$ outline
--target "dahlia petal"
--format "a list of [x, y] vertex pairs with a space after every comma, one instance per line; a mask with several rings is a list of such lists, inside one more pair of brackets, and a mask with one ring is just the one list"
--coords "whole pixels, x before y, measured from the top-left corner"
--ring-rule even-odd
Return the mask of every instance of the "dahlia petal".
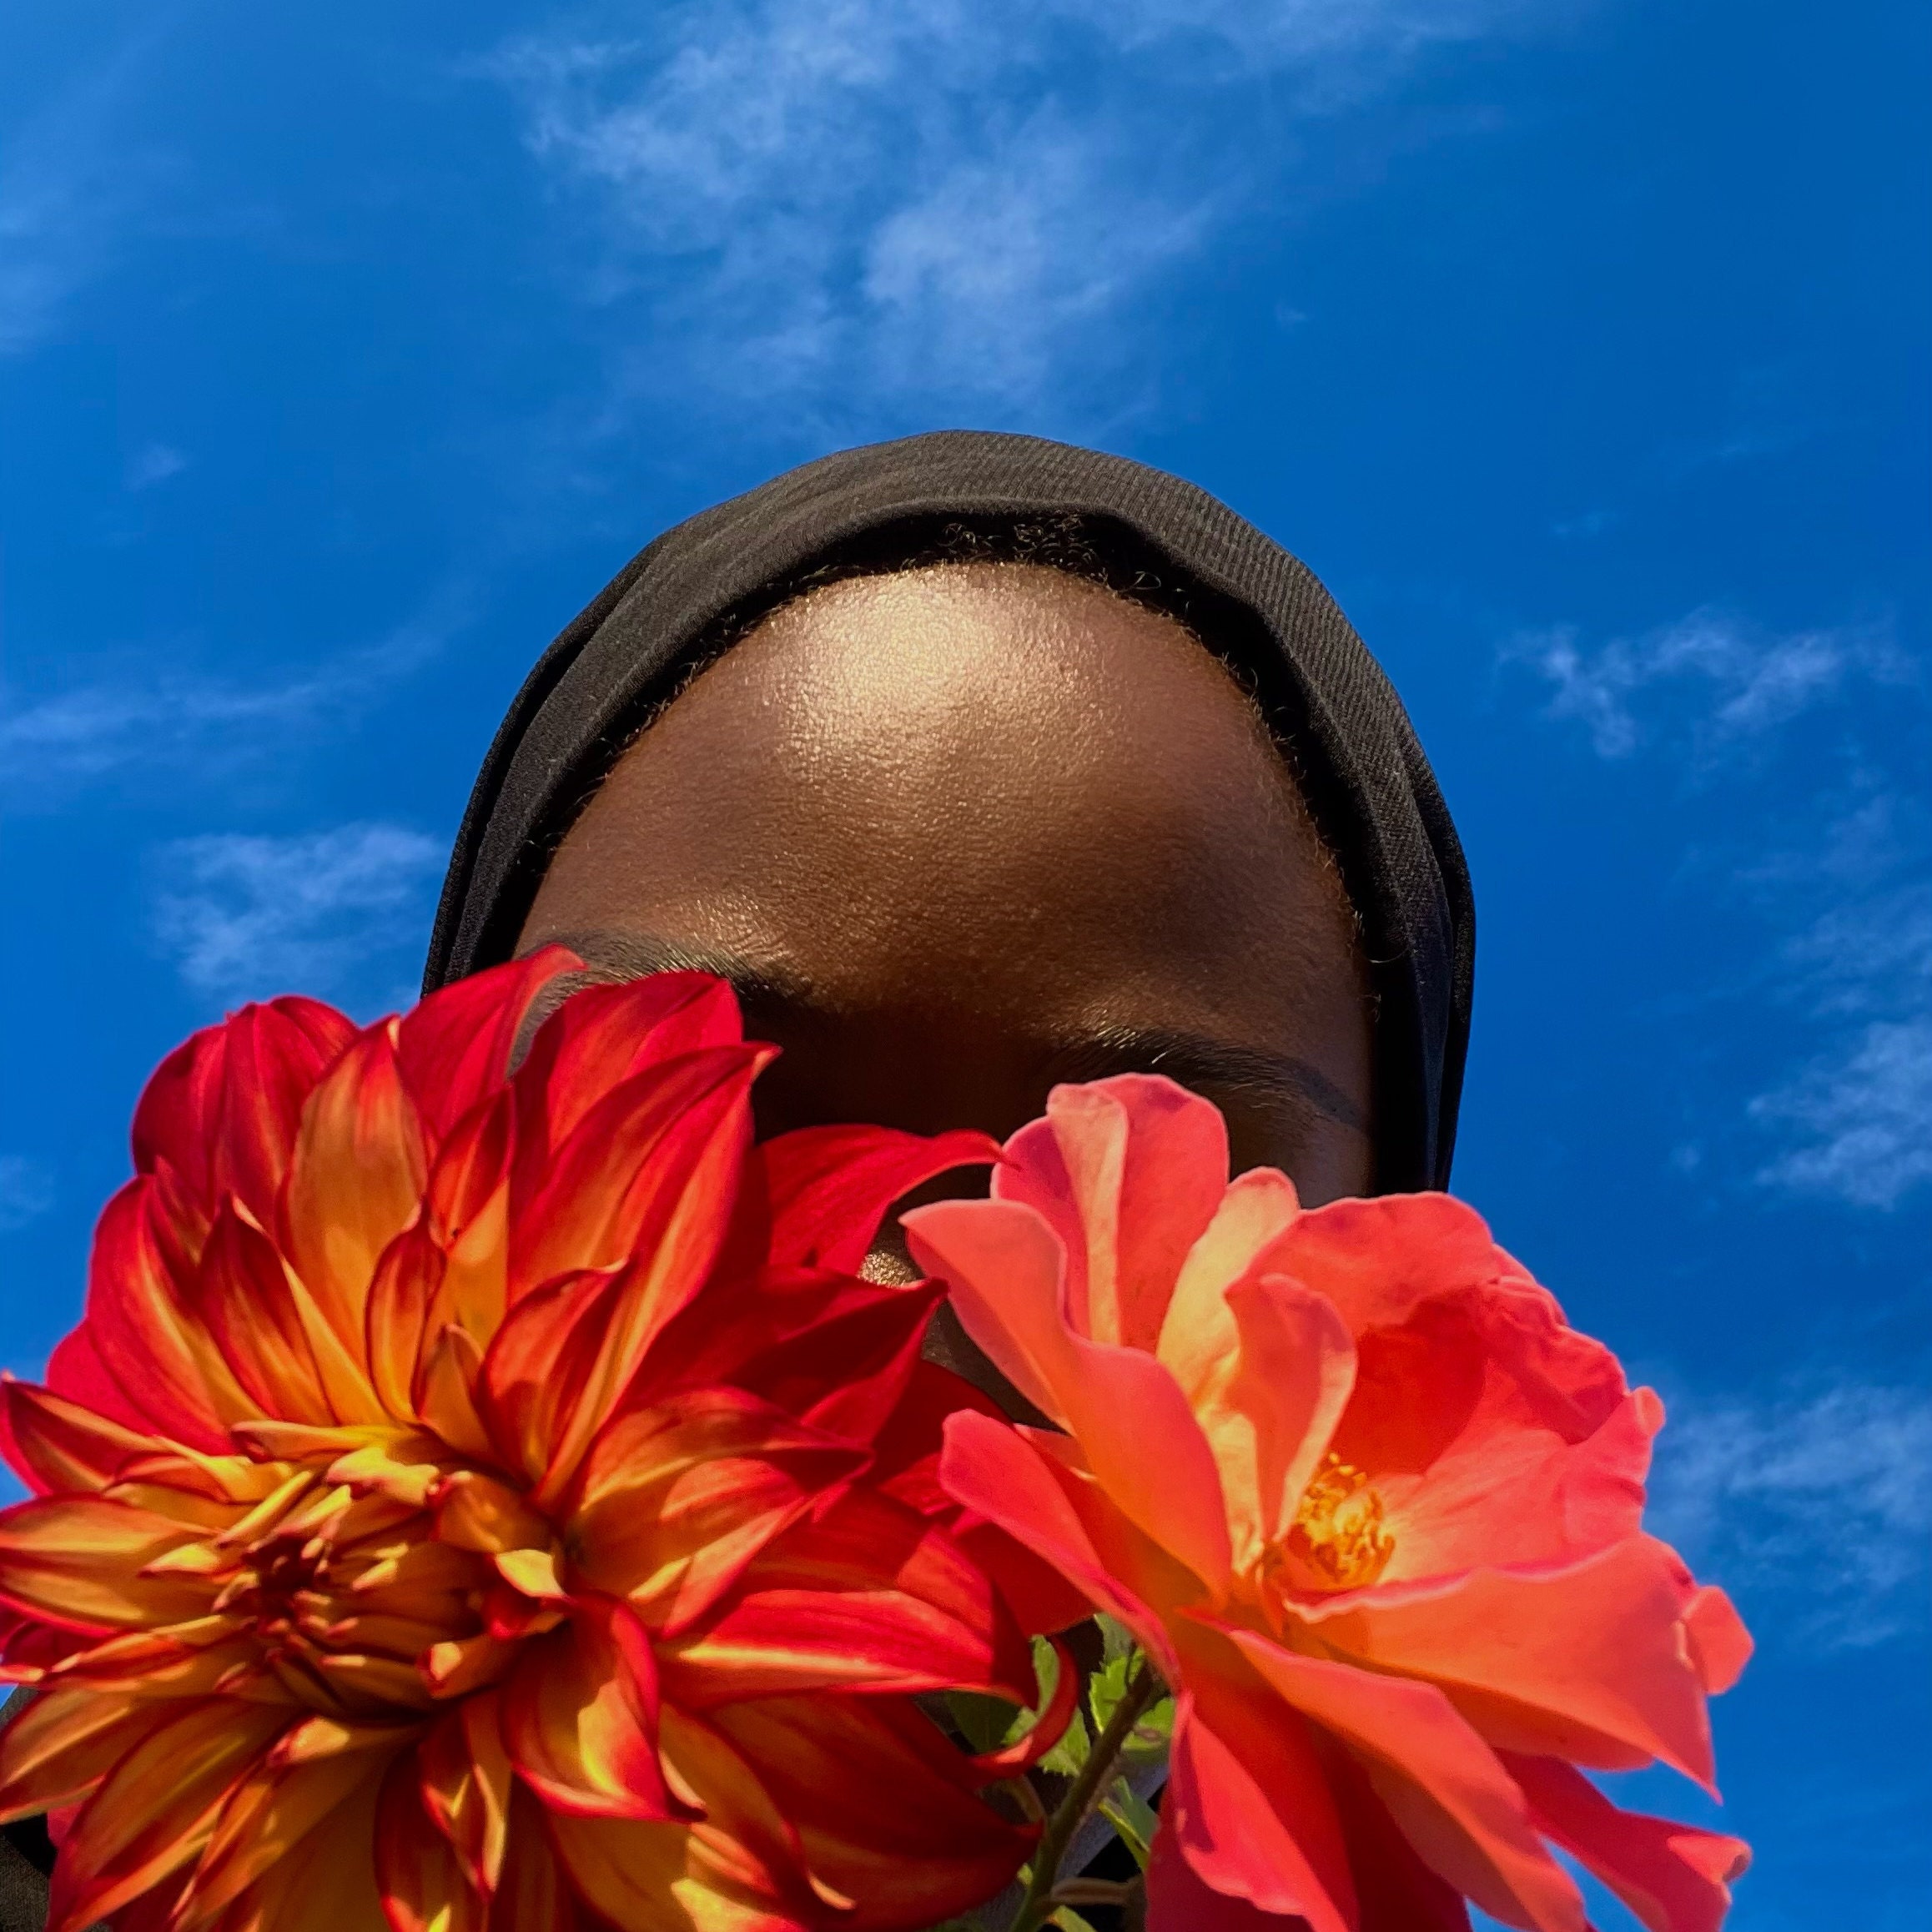
[[450, 1323], [431, 1343], [422, 1362], [413, 1398], [415, 1409], [440, 1439], [460, 1452], [485, 1460], [495, 1460], [498, 1451], [480, 1414], [475, 1392], [483, 1386], [483, 1350], [467, 1330]]
[[690, 1826], [561, 1814], [548, 1822], [556, 1856], [576, 1889], [599, 1916], [599, 1924], [692, 1928], [693, 1932], [800, 1932], [799, 1917], [780, 1908], [775, 1900], [732, 1884], [738, 1862], [705, 1858], [696, 1831]]
[[1602, 1879], [1652, 1932], [1718, 1932], [1730, 1903], [1729, 1884], [1743, 1874], [1749, 1862], [1749, 1849], [1741, 1840], [1650, 1816], [1620, 1811], [1579, 1772], [1554, 1758], [1523, 1757], [1505, 1753], [1502, 1760], [1526, 1794], [1535, 1825]]
[[969, 1335], [1029, 1399], [1072, 1431], [1097, 1480], [1129, 1517], [1187, 1564], [1217, 1596], [1228, 1587], [1231, 1561], [1226, 1509], [1212, 1452], [1171, 1372], [1150, 1353], [1091, 1342], [1069, 1326], [1059, 1242], [1037, 1213], [1015, 1201], [940, 1202], [903, 1218], [915, 1260], [949, 1284], [953, 1305]]
[[0, 1415], [13, 1467], [39, 1492], [101, 1490], [114, 1481], [123, 1463], [133, 1457], [151, 1453], [154, 1446], [151, 1434], [140, 1432], [53, 1391], [7, 1379], [0, 1382]]
[[319, 1827], [306, 1833], [212, 1924], [189, 1926], [157, 1922], [151, 1932], [392, 1932], [376, 1887], [372, 1849], [375, 1838], [380, 1778], [365, 1779]]
[[440, 1323], [455, 1322], [483, 1341], [494, 1334], [504, 1316], [509, 1292], [509, 1165], [514, 1119], [513, 1097], [506, 1090], [464, 1119], [439, 1155], [429, 1182], [427, 1202], [430, 1227], [445, 1255], [445, 1265], [426, 1327], [432, 1336]]
[[[350, 1727], [322, 1718], [285, 1737], [273, 1754], [272, 1767], [244, 1780], [229, 1795], [177, 1908], [184, 1925], [209, 1924], [314, 1830], [330, 1824], [360, 1789], [380, 1784], [390, 1758], [405, 1748], [413, 1733], [393, 1725]], [[304, 1748], [300, 1732], [327, 1727], [333, 1749]]]
[[672, 970], [614, 983], [592, 984], [576, 992], [543, 1022], [514, 1079], [518, 1100], [518, 1139], [521, 1150], [558, 1149], [599, 1100], [636, 1075], [682, 1056], [742, 1043], [742, 1029], [735, 994], [727, 982], [704, 973]]
[[376, 1882], [391, 1932], [486, 1932], [490, 1914], [489, 1899], [472, 1884], [455, 1846], [434, 1823], [418, 1784], [417, 1763], [413, 1755], [397, 1758], [385, 1778], [376, 1808], [374, 1845]]
[[396, 1058], [405, 1084], [433, 1138], [440, 1142], [460, 1119], [508, 1079], [511, 1054], [534, 1004], [563, 976], [584, 972], [583, 962], [562, 945], [546, 945], [517, 960], [470, 976], [428, 997], [400, 1019], [395, 1037]]
[[670, 1633], [700, 1615], [733, 1584], [752, 1558], [830, 1487], [854, 1474], [864, 1461], [864, 1451], [814, 1430], [743, 1391], [723, 1388], [692, 1391], [672, 1403], [621, 1416], [601, 1433], [586, 1457], [564, 1534], [581, 1572], [595, 1589], [632, 1601], [654, 1627]]
[[871, 1441], [902, 1403], [919, 1368], [918, 1347], [941, 1292], [938, 1285], [888, 1286], [814, 1270], [761, 1268], [742, 1280], [717, 1277], [652, 1345], [641, 1376], [626, 1400], [651, 1400], [676, 1388], [710, 1383], [738, 1386], [854, 1441]]
[[683, 1710], [701, 1710], [721, 1701], [825, 1688], [911, 1693], [952, 1688], [979, 1689], [1025, 1704], [1034, 1694], [1030, 1654], [1016, 1628], [1002, 1617], [990, 1585], [951, 1538], [906, 1508], [875, 1494], [859, 1491], [846, 1497], [821, 1519], [802, 1522], [752, 1562], [726, 1607], [691, 1633], [665, 1644], [660, 1656], [669, 1696]]
[[133, 1148], [137, 1172], [149, 1173], [164, 1160], [179, 1173], [206, 1210], [232, 1194], [239, 1197], [262, 1225], [272, 1225], [281, 1183], [292, 1152], [303, 1103], [326, 1067], [346, 1048], [358, 1030], [347, 1017], [314, 1000], [292, 996], [242, 1009], [220, 1025], [199, 1032], [163, 1062], [142, 1095], [133, 1124]]
[[363, 1349], [369, 1364], [370, 1381], [385, 1413], [399, 1420], [415, 1420], [417, 1379], [430, 1310], [438, 1296], [448, 1263], [426, 1223], [418, 1220], [395, 1235], [376, 1260], [364, 1311]]
[[90, 1263], [86, 1326], [101, 1363], [134, 1407], [163, 1433], [199, 1448], [218, 1452], [227, 1447], [226, 1422], [259, 1411], [259, 1406], [237, 1380], [200, 1318], [187, 1305], [164, 1259], [155, 1224], [155, 1181], [144, 1176], [128, 1184], [109, 1201], [98, 1224]]
[[994, 1199], [1027, 1204], [1041, 1214], [1068, 1252], [1067, 1310], [1074, 1330], [1095, 1341], [1154, 1351], [1174, 1287], [1188, 1253], [1211, 1223], [1228, 1183], [1225, 1124], [1213, 1104], [1160, 1075], [1124, 1074], [1093, 1083], [1054, 1088], [1044, 1117], [1009, 1140], [992, 1185]]
[[529, 1481], [541, 1481], [588, 1383], [611, 1321], [617, 1292], [616, 1280], [606, 1273], [588, 1272], [562, 1276], [526, 1296], [513, 1308], [486, 1347], [473, 1393], [483, 1414], [486, 1439], [497, 1442]]
[[486, 1898], [494, 1894], [501, 1878], [509, 1843], [513, 1768], [501, 1733], [501, 1695], [493, 1690], [465, 1699], [436, 1725], [418, 1748], [417, 1763], [424, 1806], [457, 1854], [470, 1884]]
[[10, 1718], [0, 1736], [0, 1822], [8, 1822], [71, 1804], [88, 1795], [147, 1732], [168, 1718], [165, 1708], [134, 1705], [89, 1687], [45, 1689]]
[[206, 1613], [213, 1595], [210, 1587], [191, 1579], [143, 1576], [145, 1567], [198, 1535], [174, 1520], [104, 1497], [48, 1497], [0, 1512], [0, 1599], [56, 1627], [101, 1632], [179, 1623]]
[[1684, 1613], [1683, 1623], [1689, 1650], [1704, 1689], [1709, 1694], [1721, 1694], [1734, 1685], [1753, 1652], [1753, 1642], [1727, 1594], [1716, 1586], [1705, 1586], [1696, 1591]]
[[287, 1721], [284, 1711], [217, 1698], [190, 1705], [148, 1732], [123, 1756], [89, 1799], [69, 1832], [53, 1874], [48, 1932], [78, 1932], [108, 1916], [196, 1858], [209, 1840], [227, 1799]]
[[153, 1421], [122, 1387], [108, 1369], [92, 1329], [85, 1321], [57, 1344], [50, 1355], [45, 1386], [53, 1391], [103, 1416], [144, 1431], [153, 1430]]
[[[1354, 1932], [1356, 1901], [1338, 1819], [1305, 1724], [1260, 1710], [1232, 1686], [1220, 1686], [1215, 1699], [1219, 1724], [1203, 1721], [1197, 1690], [1185, 1688], [1178, 1694], [1162, 1832], [1205, 1887], [1217, 1894], [1243, 1900], [1258, 1914], [1300, 1918], [1314, 1932]], [[1176, 1932], [1192, 1920], [1170, 1919]]]
[[502, 1871], [494, 1896], [489, 1932], [575, 1932], [584, 1921], [553, 1844], [542, 1809], [527, 1789], [512, 1783], [509, 1799], [509, 1821]]
[[629, 1606], [607, 1599], [592, 1599], [565, 1627], [529, 1644], [502, 1691], [503, 1739], [521, 1778], [551, 1809], [578, 1814], [647, 1820], [667, 1819], [673, 1812], [658, 1759], [659, 1698], [657, 1664], [648, 1633]]
[[251, 1398], [251, 1414], [319, 1423], [338, 1420], [330, 1403], [309, 1334], [280, 1256], [267, 1236], [238, 1212], [232, 1202], [222, 1205], [212, 1225], [194, 1290], [193, 1311], [206, 1326], [235, 1378]]
[[772, 1265], [814, 1267], [845, 1274], [857, 1273], [890, 1205], [923, 1182], [963, 1166], [997, 1162], [1000, 1149], [987, 1135], [967, 1130], [928, 1137], [872, 1126], [828, 1125], [782, 1134], [759, 1145], [752, 1159], [763, 1182], [772, 1222], [767, 1256]]
[[370, 1027], [347, 1048], [310, 1094], [304, 1108], [281, 1208], [284, 1245], [291, 1265], [338, 1341], [360, 1357], [365, 1341], [365, 1311], [378, 1258], [417, 1214], [428, 1167], [422, 1128], [401, 1078], [395, 1049], [396, 1022], [385, 1021]]
[[1713, 1770], [1703, 1685], [1684, 1655], [1678, 1629], [1691, 1586], [1680, 1562], [1666, 1544], [1639, 1536], [1554, 1573], [1526, 1575], [1485, 1571], [1446, 1582], [1441, 1590], [1382, 1602], [1374, 1589], [1354, 1596], [1355, 1607], [1310, 1620], [1323, 1646], [1372, 1668], [1438, 1683], [1485, 1736], [1516, 1751], [1558, 1753], [1592, 1763], [1609, 1742], [1608, 1768], [1660, 1758], [1708, 1786]]
[[606, 1333], [583, 1391], [567, 1415], [546, 1478], [546, 1493], [556, 1495], [634, 1376], [651, 1341], [697, 1291], [729, 1231], [740, 1172], [751, 1139], [749, 1085], [775, 1049], [742, 1047], [711, 1049], [668, 1063], [613, 1093], [608, 1102], [591, 1112], [559, 1154], [518, 1225], [528, 1233], [528, 1246], [513, 1249], [512, 1296], [519, 1280], [534, 1283], [568, 1270], [630, 1261], [616, 1280]]
[[1532, 1925], [1540, 1932], [1586, 1932], [1582, 1901], [1572, 1880], [1547, 1854], [1530, 1824], [1523, 1797], [1485, 1743], [1435, 1686], [1368, 1673], [1356, 1666], [1298, 1654], [1251, 1632], [1222, 1626], [1221, 1633], [1285, 1702], [1349, 1744], [1364, 1761], [1372, 1786], [1425, 1862], [1481, 1908], [1507, 1923]]
[[833, 1922], [858, 1932], [936, 1924], [994, 1895], [1013, 1874], [1037, 1834], [1003, 1820], [967, 1789], [979, 1775], [918, 1709], [895, 1700], [828, 1694], [762, 1698], [719, 1707], [707, 1720], [745, 1759], [782, 1816], [796, 1829], [814, 1886], [823, 1899], [848, 1902]]
[[478, 1471], [460, 1470], [450, 1473], [438, 1493], [436, 1535], [440, 1541], [464, 1549], [489, 1554], [507, 1550], [546, 1549], [552, 1534], [548, 1520], [530, 1507], [521, 1492]]

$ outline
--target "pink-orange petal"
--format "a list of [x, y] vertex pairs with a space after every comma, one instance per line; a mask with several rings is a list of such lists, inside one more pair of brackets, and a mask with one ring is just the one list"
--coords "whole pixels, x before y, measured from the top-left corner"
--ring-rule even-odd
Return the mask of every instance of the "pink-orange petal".
[[1223, 1627], [1222, 1634], [1239, 1648], [1260, 1677], [1291, 1706], [1349, 1744], [1363, 1761], [1374, 1789], [1426, 1864], [1491, 1915], [1534, 1926], [1540, 1932], [1586, 1932], [1582, 1901], [1572, 1882], [1545, 1850], [1530, 1824], [1522, 1795], [1488, 1748], [1436, 1686], [1371, 1674], [1353, 1665], [1296, 1653], [1253, 1633]]
[[1579, 1772], [1557, 1759], [1503, 1753], [1503, 1762], [1528, 1799], [1532, 1820], [1540, 1830], [1576, 1858], [1617, 1894], [1651, 1932], [1718, 1932], [1731, 1902], [1728, 1887], [1749, 1865], [1749, 1849], [1741, 1840], [1658, 1818], [1620, 1811]]
[[1174, 1376], [1163, 1363], [1140, 1349], [1092, 1343], [1069, 1325], [1062, 1285], [1063, 1252], [1054, 1235], [1031, 1207], [998, 1200], [990, 1202], [940, 1201], [903, 1217], [913, 1256], [929, 1272], [945, 1279], [966, 1331], [1026, 1396], [1074, 1435], [1094, 1476], [1126, 1516], [1190, 1568], [1217, 1597], [1227, 1589], [1232, 1562], [1225, 1505], [1213, 1454]]

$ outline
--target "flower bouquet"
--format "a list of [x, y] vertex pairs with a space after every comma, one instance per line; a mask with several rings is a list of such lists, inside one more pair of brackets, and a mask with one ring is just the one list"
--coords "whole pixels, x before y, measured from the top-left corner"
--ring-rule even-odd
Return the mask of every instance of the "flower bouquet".
[[[754, 1140], [748, 1094], [772, 1049], [745, 1041], [729, 989], [693, 973], [581, 989], [581, 961], [553, 947], [366, 1029], [299, 998], [244, 1009], [164, 1062], [134, 1117], [134, 1176], [101, 1217], [85, 1314], [38, 1385], [4, 1386], [5, 1452], [34, 1496], [0, 1515], [0, 1675], [32, 1692], [0, 1735], [0, 1819], [48, 1815], [54, 1932], [903, 1932], [1142, 1925], [1165, 1932], [1402, 1932], [1467, 1925], [1467, 1904], [1536, 1932], [1583, 1932], [1584, 1904], [1553, 1847], [1592, 1870], [1655, 1932], [1712, 1932], [1746, 1854], [1736, 1839], [1617, 1809], [1584, 1774], [1662, 1762], [1710, 1784], [1706, 1698], [1735, 1678], [1749, 1643], [1727, 1600], [1640, 1528], [1645, 1468], [1661, 1411], [1455, 1200], [1416, 1195], [1301, 1208], [1278, 1172], [1230, 1177], [1216, 1109], [1165, 1080], [1134, 1075], [1066, 1089], [1010, 1142], [838, 1126]], [[879, 1284], [858, 1270], [890, 1206], [940, 1173], [990, 1163], [990, 1198], [937, 1202], [903, 1216], [920, 1283]], [[1024, 1424], [920, 1351], [944, 1298], [1032, 1417]]]

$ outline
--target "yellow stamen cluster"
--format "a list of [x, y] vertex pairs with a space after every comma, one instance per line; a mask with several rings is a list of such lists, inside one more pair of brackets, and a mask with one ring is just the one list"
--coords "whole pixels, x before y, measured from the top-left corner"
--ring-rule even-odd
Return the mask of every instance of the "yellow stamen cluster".
[[1289, 1537], [1290, 1550], [1302, 1567], [1333, 1588], [1353, 1588], [1375, 1583], [1393, 1553], [1396, 1540], [1383, 1527], [1384, 1505], [1365, 1472], [1345, 1462], [1331, 1451], [1306, 1491]]

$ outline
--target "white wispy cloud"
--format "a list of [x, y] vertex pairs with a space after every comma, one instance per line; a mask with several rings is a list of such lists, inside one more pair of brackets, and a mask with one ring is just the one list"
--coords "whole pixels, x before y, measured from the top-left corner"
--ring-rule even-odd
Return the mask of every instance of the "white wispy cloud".
[[1896, 1022], [1873, 1022], [1815, 1060], [1794, 1079], [1750, 1103], [1750, 1114], [1793, 1143], [1759, 1171], [1765, 1182], [1840, 1198], [1856, 1205], [1891, 1209], [1915, 1188], [1932, 1180], [1932, 1018]]
[[331, 992], [347, 986], [381, 995], [395, 985], [400, 955], [421, 943], [445, 853], [443, 843], [404, 827], [380, 823], [353, 824], [291, 838], [231, 833], [201, 836], [173, 843], [161, 851], [154, 920], [156, 936], [191, 988], [230, 1001], [289, 991]]
[[46, 1164], [27, 1155], [0, 1155], [0, 1233], [12, 1232], [25, 1226], [51, 1208], [54, 1197], [53, 1175]]
[[189, 458], [181, 451], [166, 444], [150, 443], [134, 453], [125, 465], [124, 483], [129, 492], [139, 493], [173, 477], [189, 467]]
[[1832, 813], [1809, 849], [1779, 854], [1753, 868], [1746, 880], [1777, 909], [1819, 908], [1800, 918], [1774, 958], [1773, 983], [1781, 1004], [1795, 1010], [1817, 1042], [1809, 1057], [1749, 1104], [1749, 1115], [1778, 1149], [1758, 1170], [1760, 1182], [1869, 1208], [1891, 1209], [1932, 1180], [1932, 825], [1924, 809], [1894, 785]]
[[902, 394], [1007, 409], [1102, 388], [1122, 365], [1135, 300], [1177, 276], [1236, 214], [1280, 197], [1298, 123], [1386, 88], [1430, 47], [1569, 13], [1569, 0], [1229, 0], [1183, 6], [1175, 0], [742, 0], [702, 6], [602, 8], [601, 34], [523, 37], [486, 63], [523, 103], [527, 143], [565, 182], [591, 190], [601, 264], [590, 290], [650, 344], [632, 358], [631, 380], [669, 385], [698, 376], [727, 395], [779, 394], [826, 408]]
[[165, 22], [157, 20], [127, 41], [21, 125], [0, 150], [0, 355], [25, 354], [48, 338], [76, 292], [109, 266], [131, 216], [167, 169], [160, 158], [111, 136], [116, 116]]
[[1720, 611], [1702, 610], [1643, 636], [1587, 647], [1575, 626], [1562, 626], [1520, 636], [1504, 647], [1504, 661], [1527, 667], [1551, 687], [1547, 715], [1582, 724], [1599, 757], [1623, 758], [1663, 736], [1683, 734], [1704, 756], [1786, 723], [1860, 677], [1899, 682], [1909, 668], [1883, 626], [1841, 626], [1770, 635]]
[[1760, 1401], [1675, 1401], [1658, 1445], [1649, 1526], [1685, 1552], [1700, 1573], [1722, 1582], [1751, 1603], [1776, 1604], [1794, 1639], [1853, 1647], [1889, 1640], [1924, 1625], [1924, 1592], [1932, 1552], [1932, 1400], [1921, 1391], [1852, 1381], [1829, 1389]]
[[79, 782], [140, 768], [224, 769], [350, 714], [435, 655], [459, 622], [460, 597], [437, 599], [426, 616], [403, 625], [375, 647], [347, 652], [280, 681], [251, 684], [133, 666], [119, 675], [100, 676], [28, 701], [0, 702], [0, 792], [16, 809], [31, 808]]

